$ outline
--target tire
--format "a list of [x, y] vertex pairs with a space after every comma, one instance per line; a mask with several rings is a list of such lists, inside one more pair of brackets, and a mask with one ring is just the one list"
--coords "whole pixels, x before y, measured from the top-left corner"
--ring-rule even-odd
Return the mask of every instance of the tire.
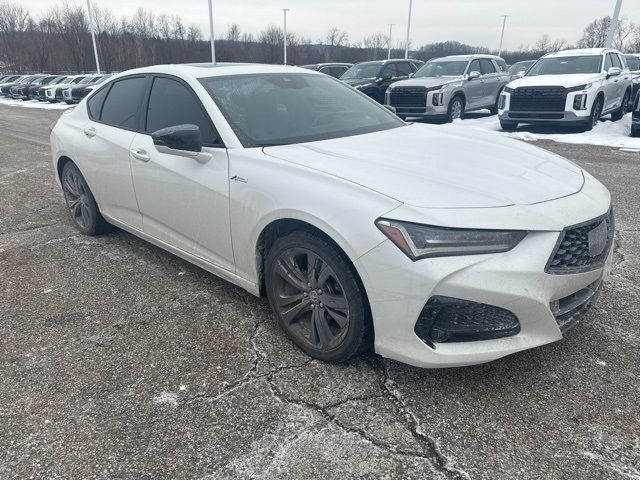
[[77, 229], [86, 235], [92, 236], [104, 233], [111, 227], [101, 215], [94, 197], [79, 169], [73, 162], [68, 162], [64, 165], [61, 177], [61, 181], [66, 204], [72, 219]]
[[377, 102], [381, 104], [383, 104], [383, 99], [382, 97], [377, 90], [369, 90], [364, 92], [365, 94]]
[[500, 97], [503, 91], [504, 86], [502, 89], [500, 89], [496, 98], [496, 100], [493, 106], [489, 108], [491, 115], [497, 115], [499, 110], [499, 105]]
[[456, 119], [464, 119], [464, 100], [460, 95], [456, 95], [451, 99], [449, 103], [445, 120], [447, 123], [451, 123]]
[[[370, 347], [373, 330], [364, 291], [351, 265], [332, 244], [320, 237], [304, 231], [298, 231], [277, 239], [268, 252], [265, 264], [265, 278], [267, 295], [275, 317], [287, 335], [300, 349], [313, 358], [330, 362], [343, 362], [366, 351]], [[307, 268], [309, 263], [315, 266], [311, 269]]]
[[612, 121], [617, 121], [621, 120], [624, 116], [627, 110], [627, 107], [630, 100], [629, 101], [630, 95], [630, 90], [627, 90], [624, 95], [620, 108], [611, 114]]
[[508, 132], [512, 132], [516, 130], [518, 126], [518, 122], [505, 121], [501, 120], [500, 120], [500, 125], [502, 130]]
[[631, 130], [630, 136], [633, 137], [640, 137], [640, 125], [632, 125]]
[[591, 131], [597, 124], [602, 114], [603, 104], [603, 99], [600, 95], [595, 101], [593, 105], [585, 131]]

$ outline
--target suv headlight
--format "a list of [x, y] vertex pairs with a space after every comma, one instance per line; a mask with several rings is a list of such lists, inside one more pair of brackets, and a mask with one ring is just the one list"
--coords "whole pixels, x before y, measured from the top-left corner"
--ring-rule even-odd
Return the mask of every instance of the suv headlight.
[[589, 88], [592, 86], [592, 82], [588, 84], [582, 85], [574, 87], [568, 88], [566, 90], [567, 93], [572, 92], [581, 91]]
[[514, 89], [509, 87], [505, 86], [503, 90], [503, 92], [509, 93], [513, 93]]
[[407, 222], [403, 222], [381, 218], [375, 221], [377, 227], [399, 248], [413, 261], [425, 258], [448, 256], [484, 254], [506, 252], [515, 247], [526, 235], [527, 231], [487, 230], [438, 227]]

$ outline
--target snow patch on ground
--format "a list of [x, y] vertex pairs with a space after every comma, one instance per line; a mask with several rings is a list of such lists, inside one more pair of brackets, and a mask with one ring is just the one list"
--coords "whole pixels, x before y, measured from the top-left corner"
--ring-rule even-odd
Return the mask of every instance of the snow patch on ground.
[[174, 393], [163, 391], [158, 395], [153, 398], [153, 402], [157, 404], [163, 404], [168, 405], [172, 407], [177, 407], [178, 403], [178, 395]]
[[502, 131], [497, 115], [489, 116], [481, 116], [475, 113], [462, 120], [456, 120], [455, 124], [480, 130], [493, 132], [509, 137], [527, 141], [544, 140], [551, 140], [562, 143], [598, 145], [620, 148], [630, 151], [640, 150], [640, 138], [630, 138], [631, 120], [631, 114], [627, 114], [620, 121], [614, 122], [608, 119], [598, 123], [592, 131], [586, 132], [579, 127], [532, 125], [525, 124], [518, 127], [517, 131], [511, 133]]
[[17, 106], [17, 107], [28, 108], [46, 109], [57, 110], [62, 110], [73, 107], [73, 105], [69, 105], [65, 103], [60, 103], [40, 102], [36, 100], [30, 100], [26, 101], [20, 100], [16, 100], [4, 97], [0, 97], [0, 105]]

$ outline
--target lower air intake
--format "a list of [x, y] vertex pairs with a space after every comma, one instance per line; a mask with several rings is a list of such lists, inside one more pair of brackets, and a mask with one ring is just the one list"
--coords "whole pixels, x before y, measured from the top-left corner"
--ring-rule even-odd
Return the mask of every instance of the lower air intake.
[[427, 303], [421, 313], [415, 326], [415, 333], [428, 345], [434, 348], [436, 343], [455, 342], [464, 342], [502, 338], [515, 335], [520, 332], [520, 324], [517, 317], [511, 312], [505, 309], [485, 304], [443, 296], [433, 296]]

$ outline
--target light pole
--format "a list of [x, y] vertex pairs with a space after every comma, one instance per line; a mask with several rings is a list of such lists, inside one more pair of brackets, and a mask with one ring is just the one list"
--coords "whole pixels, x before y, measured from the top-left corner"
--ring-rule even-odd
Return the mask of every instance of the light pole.
[[499, 47], [498, 56], [500, 56], [502, 51], [503, 41], [506, 23], [506, 19], [511, 15], [502, 15], [503, 21], [502, 30], [501, 34]]
[[610, 24], [606, 39], [605, 47], [610, 48], [612, 47], [614, 35], [616, 30], [618, 26], [618, 21], [622, 3], [622, 0], [617, 0], [617, 2], [614, 10], [614, 14]]
[[208, 0], [209, 10], [209, 20], [210, 34], [211, 56], [211, 60], [213, 64], [216, 64], [215, 45], [214, 35], [213, 16], [212, 0]]
[[409, 48], [410, 29], [411, 23], [411, 22], [412, 0], [409, 0], [409, 6], [408, 15], [407, 26], [406, 39], [405, 50], [405, 54], [404, 58], [406, 59], [408, 58]]
[[285, 8], [280, 10], [284, 11], [283, 12], [284, 20], [284, 60], [283, 64], [286, 65], [287, 63], [287, 13], [290, 9]]
[[392, 33], [392, 29], [395, 24], [389, 24], [389, 28], [388, 47], [388, 59], [392, 58], [391, 57], [391, 43]]
[[90, 0], [87, 0], [87, 4], [89, 20], [92, 40], [97, 72], [99, 74], [101, 74], [99, 61], [96, 41], [95, 36], [95, 26], [92, 15], [91, 8]]

